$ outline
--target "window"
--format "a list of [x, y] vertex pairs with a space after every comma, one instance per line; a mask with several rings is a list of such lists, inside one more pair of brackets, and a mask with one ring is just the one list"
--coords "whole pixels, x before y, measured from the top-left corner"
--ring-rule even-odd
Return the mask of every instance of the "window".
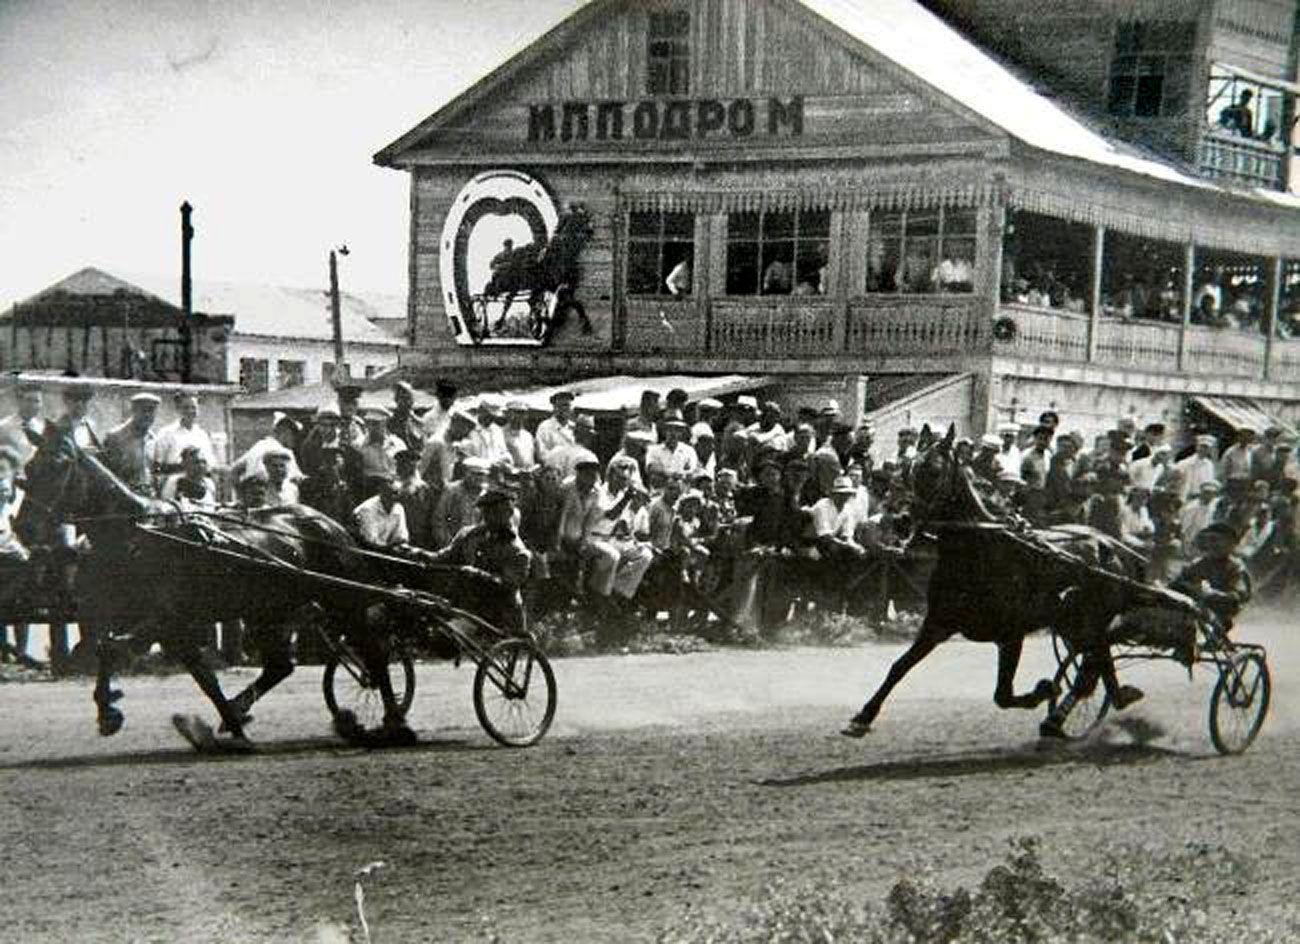
[[731, 213], [728, 218], [727, 257], [727, 295], [824, 294], [829, 244], [830, 212], [826, 210], [796, 210], [792, 211], [762, 211]]
[[1113, 115], [1121, 117], [1154, 117], [1182, 114], [1185, 108], [1196, 28], [1194, 22], [1176, 21], [1154, 21], [1150, 22], [1122, 22], [1117, 27], [1115, 53], [1111, 63], [1108, 111]]
[[267, 359], [251, 358], [241, 358], [239, 383], [249, 393], [257, 393], [266, 392], [269, 388], [269, 363]]
[[647, 39], [647, 93], [651, 95], [686, 95], [690, 93], [690, 14], [688, 10], [677, 7], [649, 12]]
[[281, 389], [294, 387], [303, 385], [305, 378], [305, 362], [300, 360], [279, 360], [277, 364], [277, 386]]
[[1206, 118], [1207, 124], [1219, 134], [1280, 146], [1284, 140], [1283, 129], [1284, 100], [1282, 91], [1243, 77], [1217, 64], [1211, 69]]
[[628, 295], [690, 295], [693, 286], [694, 237], [695, 217], [688, 213], [652, 211], [630, 213], [629, 218], [629, 235], [627, 281]]
[[867, 291], [874, 293], [968, 293], [973, 291], [976, 239], [976, 214], [973, 209], [939, 207], [873, 212], [869, 222]]

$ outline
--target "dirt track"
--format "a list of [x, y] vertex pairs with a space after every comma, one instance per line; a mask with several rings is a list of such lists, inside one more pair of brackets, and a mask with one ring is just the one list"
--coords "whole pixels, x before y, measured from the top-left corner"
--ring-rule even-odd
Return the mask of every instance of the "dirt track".
[[[1268, 644], [1274, 679], [1273, 710], [1259, 742], [1242, 758], [1218, 759], [1205, 732], [1211, 677], [1163, 665], [1129, 672], [1149, 695], [1135, 711], [1165, 734], [1142, 746], [1121, 732], [1086, 747], [1043, 748], [1035, 737], [1038, 714], [998, 711], [991, 702], [994, 651], [962, 642], [944, 646], [899, 689], [867, 741], [852, 742], [833, 733], [900, 647], [561, 660], [556, 666], [562, 699], [556, 729], [540, 747], [525, 752], [495, 748], [475, 725], [469, 697], [471, 671], [442, 665], [421, 668], [413, 721], [428, 742], [417, 748], [367, 753], [343, 748], [328, 734], [317, 671], [301, 671], [260, 706], [253, 732], [264, 748], [256, 757], [199, 758], [181, 744], [166, 720], [172, 711], [204, 710], [188, 679], [127, 679], [126, 729], [111, 741], [97, 738], [87, 684], [0, 685], [0, 848], [8, 865], [1, 941], [316, 941], [353, 920], [353, 872], [376, 859], [389, 864], [367, 882], [366, 909], [376, 942], [481, 939], [485, 914], [507, 941], [649, 940], [688, 905], [724, 916], [780, 878], [877, 898], [902, 873], [919, 864], [935, 867], [944, 882], [971, 882], [1002, 858], [1011, 836], [1040, 835], [1045, 866], [1065, 876], [1104, 844], [1127, 840], [1174, 852], [1193, 840], [1220, 844], [1267, 864], [1242, 904], [1267, 919], [1300, 897], [1300, 709], [1300, 639], [1291, 627], [1255, 619], [1238, 634]], [[1050, 667], [1045, 641], [1035, 640], [1019, 676], [1022, 688]]]

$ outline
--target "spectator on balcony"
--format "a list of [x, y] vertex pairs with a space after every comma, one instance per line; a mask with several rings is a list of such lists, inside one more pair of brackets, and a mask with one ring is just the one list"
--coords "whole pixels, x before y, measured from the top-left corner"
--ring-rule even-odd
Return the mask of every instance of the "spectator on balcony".
[[1218, 118], [1220, 126], [1232, 133], [1243, 137], [1250, 138], [1254, 136], [1254, 117], [1250, 105], [1254, 95], [1252, 89], [1243, 89], [1235, 102], [1221, 110]]
[[779, 259], [773, 259], [764, 270], [762, 284], [762, 294], [790, 294], [792, 290], [792, 276], [790, 263]]
[[945, 253], [944, 257], [932, 271], [931, 280], [934, 290], [941, 293], [965, 293], [971, 291], [973, 283], [973, 268], [970, 260], [956, 253]]

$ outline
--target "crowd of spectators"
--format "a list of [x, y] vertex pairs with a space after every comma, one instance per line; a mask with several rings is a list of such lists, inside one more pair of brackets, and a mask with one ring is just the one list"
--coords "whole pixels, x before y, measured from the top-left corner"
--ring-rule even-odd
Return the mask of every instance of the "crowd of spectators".
[[[643, 583], [697, 582], [714, 554], [777, 555], [840, 563], [902, 553], [913, 531], [910, 465], [928, 445], [929, 429], [902, 428], [888, 448], [877, 443], [870, 423], [849, 424], [833, 400], [788, 413], [780, 404], [742, 395], [730, 403], [646, 390], [617, 443], [598, 439], [594, 417], [574, 410], [574, 394], [562, 389], [552, 395], [550, 415], [539, 421], [526, 403], [487, 394], [463, 402], [452, 383], [439, 382], [434, 406], [417, 416], [412, 387], [396, 384], [391, 408], [358, 409], [358, 389], [340, 388], [337, 403], [320, 407], [305, 429], [291, 417], [276, 413], [265, 436], [228, 466], [225, 489], [214, 480], [210, 442], [194, 421], [196, 403], [186, 404], [175, 424], [154, 433], [157, 399], [145, 393], [131, 401], [132, 417], [100, 439], [70, 395], [63, 423], [84, 431], [107, 465], [132, 488], [197, 508], [216, 507], [220, 492], [234, 491], [236, 503], [249, 508], [301, 502], [346, 525], [361, 543], [376, 550], [488, 565], [518, 588], [559, 579], [603, 620], [619, 620], [635, 613]], [[1158, 421], [1139, 427], [1128, 418], [1088, 442], [1046, 412], [1033, 427], [1009, 422], [977, 440], [957, 440], [955, 457], [994, 498], [1033, 525], [1087, 524], [1125, 542], [1150, 559], [1150, 578], [1167, 579], [1210, 523], [1231, 526], [1239, 556], [1259, 571], [1296, 548], [1298, 469], [1292, 442], [1280, 428], [1241, 430], [1229, 444], [1202, 433], [1178, 448]], [[17, 484], [31, 444], [23, 429], [41, 421], [38, 397], [0, 425], [0, 553], [23, 554], [11, 527], [22, 494]], [[468, 545], [487, 557], [464, 557]]]

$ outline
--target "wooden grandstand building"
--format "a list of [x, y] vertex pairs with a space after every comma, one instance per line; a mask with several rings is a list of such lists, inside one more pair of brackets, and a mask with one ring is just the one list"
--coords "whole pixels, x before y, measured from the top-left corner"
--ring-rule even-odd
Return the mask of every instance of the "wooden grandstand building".
[[[1095, 433], [1124, 415], [1181, 426], [1193, 405], [1229, 424], [1300, 419], [1300, 199], [1295, 160], [1297, 8], [1291, 0], [1111, 0], [1090, 4], [988, 0], [594, 0], [376, 155], [375, 162], [410, 174], [409, 367], [428, 375], [543, 383], [604, 374], [748, 374], [769, 376], [788, 406], [835, 395], [853, 418], [877, 410], [898, 420], [954, 420], [964, 433], [1055, 409], [1066, 427]], [[533, 279], [508, 277], [511, 254], [530, 244], [574, 247], [574, 266], [531, 260]], [[583, 308], [548, 333], [529, 326], [529, 308], [562, 309], [566, 290]], [[591, 228], [568, 245], [576, 216]]]

